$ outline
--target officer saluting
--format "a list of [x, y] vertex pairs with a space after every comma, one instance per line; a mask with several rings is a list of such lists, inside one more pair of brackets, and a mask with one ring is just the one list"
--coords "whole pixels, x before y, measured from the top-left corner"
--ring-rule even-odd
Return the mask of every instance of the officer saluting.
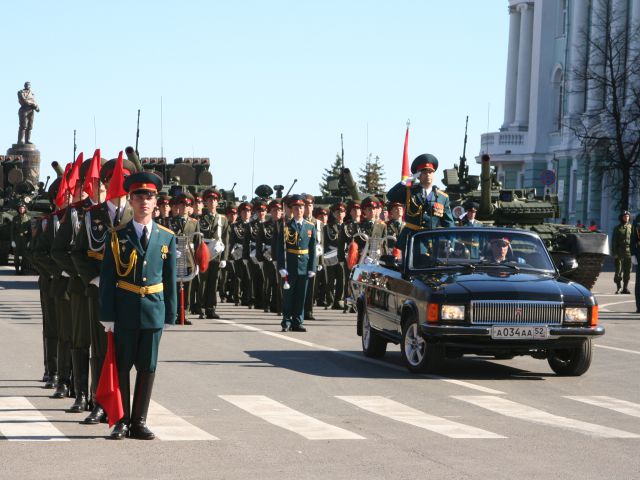
[[448, 195], [437, 188], [433, 183], [434, 175], [438, 165], [438, 159], [433, 154], [422, 154], [415, 158], [411, 166], [412, 177], [400, 182], [390, 189], [387, 195], [389, 201], [403, 202], [405, 206], [405, 225], [398, 239], [397, 248], [404, 250], [409, 235], [417, 231], [433, 229], [440, 227], [451, 227], [455, 225], [452, 215]]
[[[174, 232], [152, 221], [152, 216], [156, 203], [156, 194], [163, 184], [158, 176], [147, 172], [139, 172], [131, 175], [125, 180], [124, 187], [130, 194], [130, 201], [133, 212], [133, 220], [112, 232], [104, 256], [99, 285], [100, 317], [107, 330], [113, 329], [116, 355], [124, 415], [115, 426], [111, 434], [112, 439], [122, 439], [126, 436], [148, 440], [156, 437], [145, 425], [155, 376], [159, 344], [164, 325], [175, 323], [177, 302], [176, 297], [176, 242]], [[130, 396], [129, 373], [132, 365], [136, 365], [137, 374], [132, 408], [130, 408]]]
[[288, 331], [305, 332], [307, 328], [303, 327], [305, 298], [307, 287], [308, 279], [315, 276], [317, 267], [316, 254], [316, 230], [314, 224], [304, 219], [305, 197], [297, 194], [289, 197], [287, 203], [292, 213], [292, 218], [285, 222], [284, 230], [278, 234], [277, 251], [279, 274], [289, 283], [290, 289], [284, 289], [282, 331]]

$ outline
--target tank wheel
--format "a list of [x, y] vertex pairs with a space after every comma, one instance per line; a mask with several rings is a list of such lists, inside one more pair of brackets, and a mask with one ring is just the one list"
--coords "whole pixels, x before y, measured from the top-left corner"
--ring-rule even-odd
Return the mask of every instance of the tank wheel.
[[578, 263], [578, 267], [576, 270], [565, 275], [565, 277], [582, 285], [587, 289], [591, 290], [595, 284], [598, 277], [602, 269], [603, 262], [605, 257], [602, 255], [597, 255], [583, 254], [576, 257]]

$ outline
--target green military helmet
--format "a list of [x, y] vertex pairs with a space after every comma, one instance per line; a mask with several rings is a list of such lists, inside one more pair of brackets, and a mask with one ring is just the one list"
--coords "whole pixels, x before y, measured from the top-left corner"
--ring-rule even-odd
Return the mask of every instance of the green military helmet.
[[438, 159], [432, 154], [427, 153], [417, 156], [413, 161], [411, 167], [411, 173], [415, 174], [422, 170], [427, 169], [431, 169], [434, 171], [436, 171], [438, 167]]

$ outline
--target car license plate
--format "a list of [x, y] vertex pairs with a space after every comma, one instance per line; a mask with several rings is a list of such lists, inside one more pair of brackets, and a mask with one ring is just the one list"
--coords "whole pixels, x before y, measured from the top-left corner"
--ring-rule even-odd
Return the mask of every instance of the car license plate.
[[544, 339], [548, 338], [548, 326], [503, 326], [492, 326], [491, 335], [491, 339], [507, 339], [505, 340], [514, 339]]

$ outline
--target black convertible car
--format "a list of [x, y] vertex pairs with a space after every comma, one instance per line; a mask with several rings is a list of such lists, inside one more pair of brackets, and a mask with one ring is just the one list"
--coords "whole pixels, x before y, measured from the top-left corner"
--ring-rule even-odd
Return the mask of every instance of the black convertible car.
[[411, 237], [401, 262], [391, 255], [369, 256], [353, 269], [351, 277], [352, 298], [358, 311], [357, 332], [361, 337], [364, 354], [371, 357], [383, 357], [389, 342], [401, 345], [401, 353], [406, 366], [412, 372], [435, 371], [445, 358], [458, 358], [466, 354], [491, 355], [498, 359], [510, 359], [519, 354], [546, 360], [557, 375], [581, 375], [589, 369], [592, 356], [592, 336], [604, 335], [604, 328], [598, 325], [598, 307], [594, 295], [581, 285], [562, 278], [561, 274], [576, 267], [575, 260], [567, 259], [558, 272], [539, 236], [528, 231], [482, 227], [442, 229], [420, 232]]

